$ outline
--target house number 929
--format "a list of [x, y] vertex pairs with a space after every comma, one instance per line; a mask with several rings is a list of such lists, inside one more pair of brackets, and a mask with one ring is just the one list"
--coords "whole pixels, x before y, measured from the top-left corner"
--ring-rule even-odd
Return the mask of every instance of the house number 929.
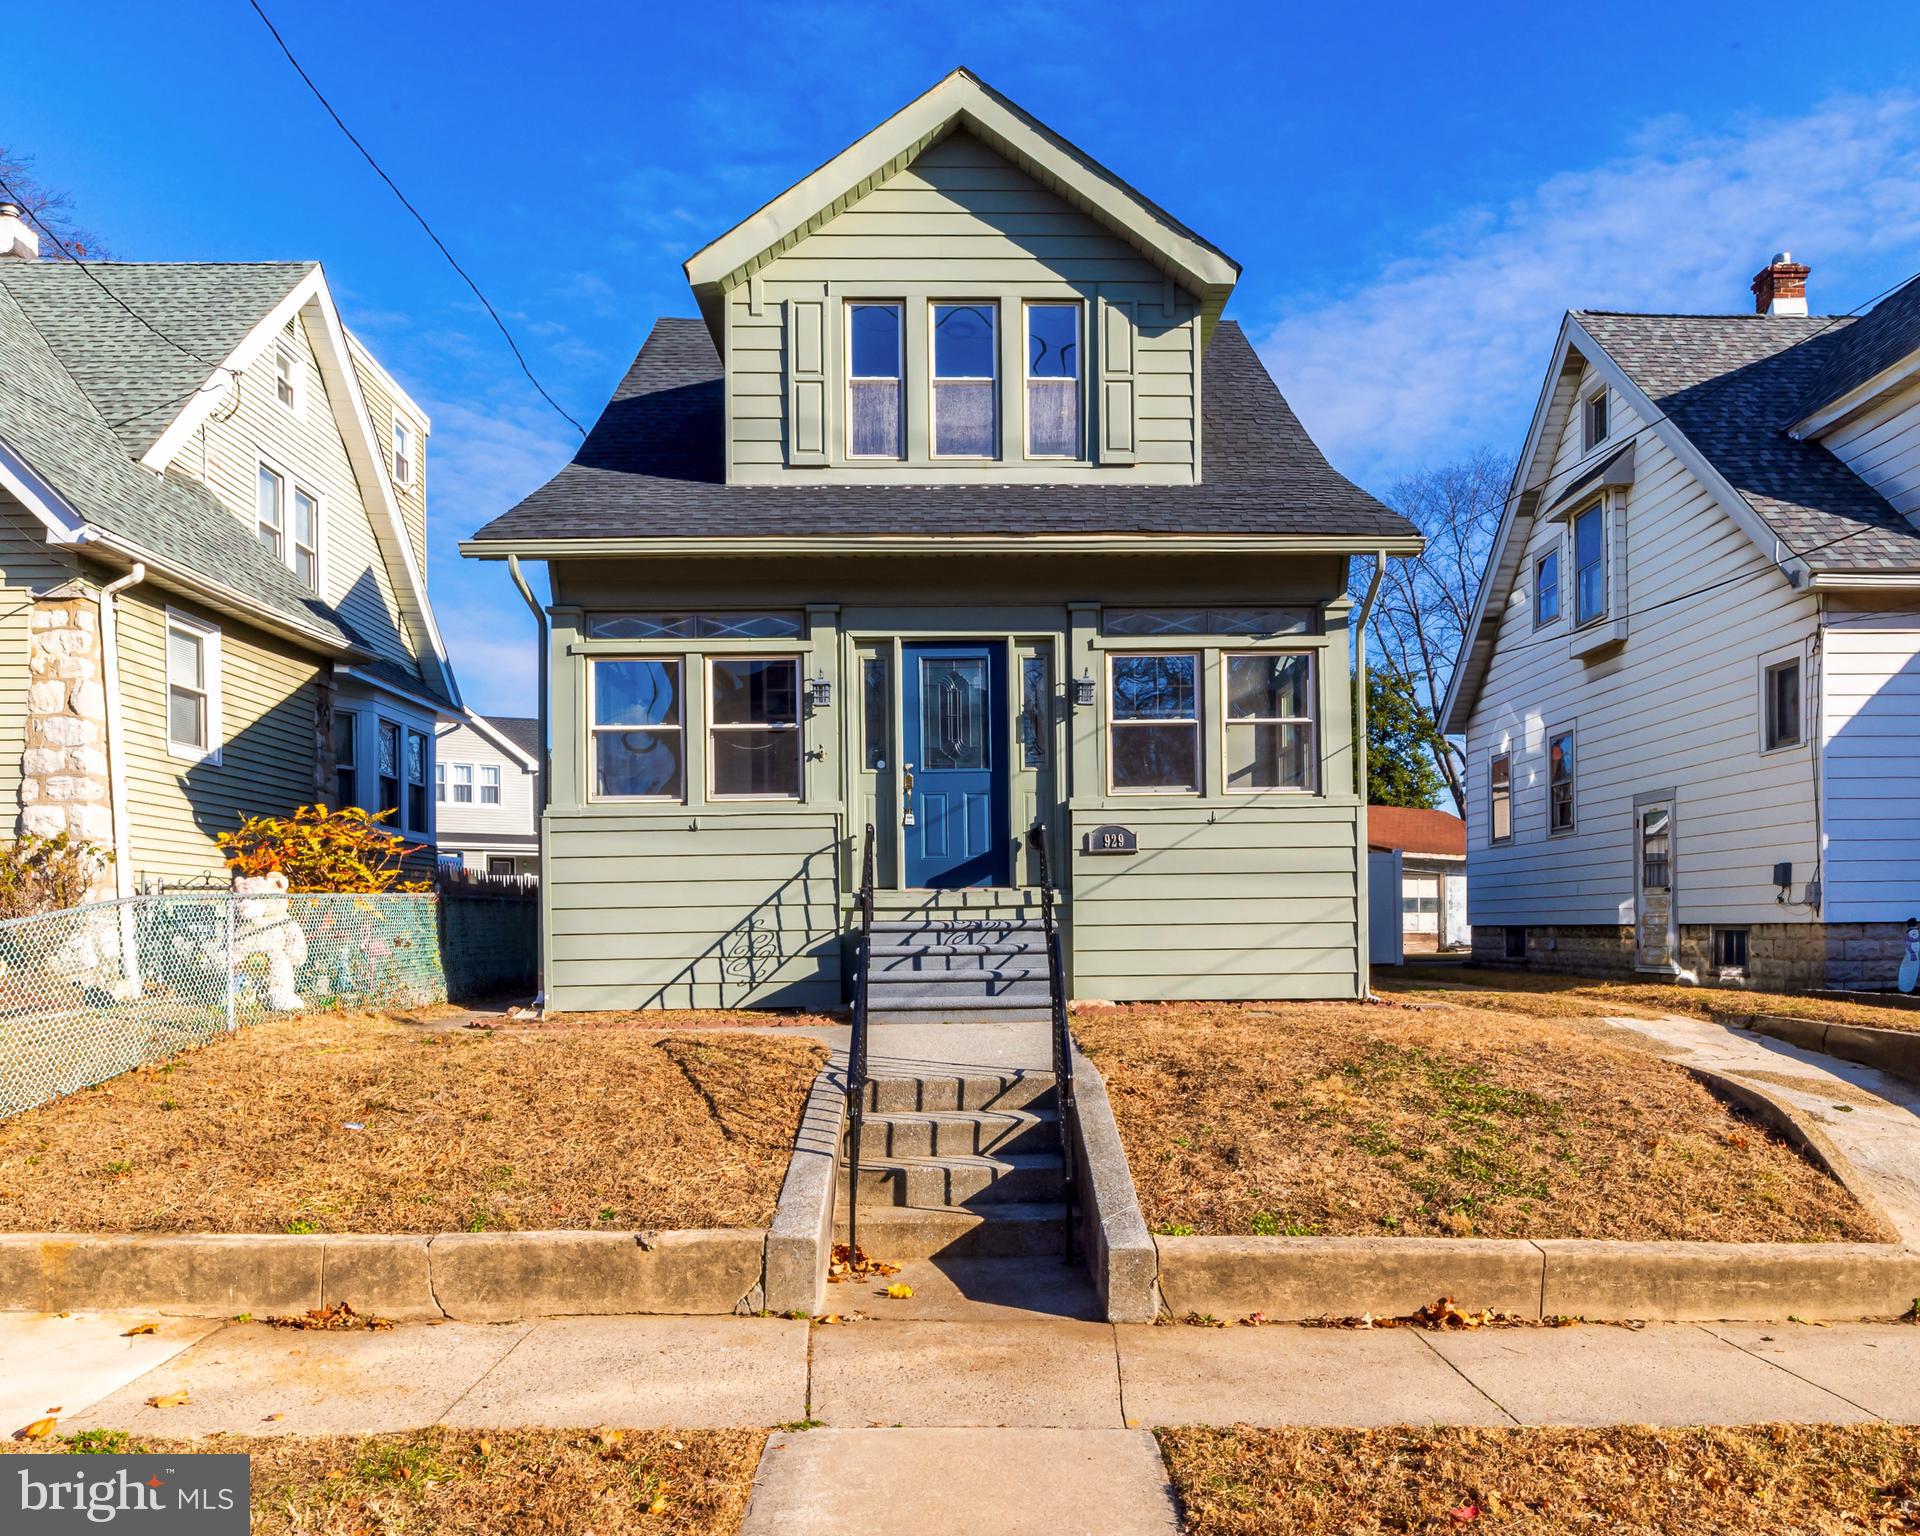
[[1086, 834], [1085, 849], [1088, 854], [1132, 854], [1137, 852], [1137, 837], [1132, 829], [1113, 825], [1106, 825], [1094, 829]]

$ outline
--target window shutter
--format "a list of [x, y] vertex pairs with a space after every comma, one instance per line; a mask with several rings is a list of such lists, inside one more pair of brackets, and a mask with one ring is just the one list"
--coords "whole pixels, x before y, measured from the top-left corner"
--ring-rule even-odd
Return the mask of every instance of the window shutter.
[[1122, 465], [1136, 461], [1136, 339], [1134, 302], [1104, 299], [1099, 300], [1099, 408], [1100, 442], [1099, 463]]
[[826, 353], [827, 304], [824, 299], [788, 299], [786, 306], [786, 417], [787, 463], [796, 466], [827, 465], [828, 387]]

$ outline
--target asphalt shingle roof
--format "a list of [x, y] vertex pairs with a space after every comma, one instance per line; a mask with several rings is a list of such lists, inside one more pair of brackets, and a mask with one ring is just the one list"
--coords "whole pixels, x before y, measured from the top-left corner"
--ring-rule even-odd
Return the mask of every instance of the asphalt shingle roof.
[[1788, 437], [1786, 429], [1801, 416], [1811, 386], [1846, 346], [1850, 329], [1867, 322], [1841, 317], [1643, 315], [1576, 311], [1574, 317], [1764, 520], [1783, 544], [1817, 570], [1920, 569], [1920, 532], [1825, 446]]
[[1920, 349], [1920, 277], [1915, 277], [1845, 329], [1809, 385], [1806, 396], [1800, 403], [1800, 415], [1806, 415], [1834, 401]]
[[539, 722], [537, 718], [521, 717], [486, 716], [487, 723], [528, 755], [537, 760], [540, 755]]
[[792, 535], [1108, 533], [1302, 535], [1404, 538], [1415, 532], [1408, 522], [1333, 470], [1279, 392], [1237, 324], [1223, 320], [1212, 335], [1203, 372], [1203, 484], [1166, 486], [951, 484], [743, 486], [724, 483], [722, 365], [703, 321], [670, 318], [661, 319], [573, 461], [551, 481], [473, 535], [478, 541]]
[[136, 460], [146, 452], [212, 372], [279, 301], [315, 267], [316, 263], [88, 263], [85, 270], [70, 262], [0, 261], [0, 278], [72, 378]]

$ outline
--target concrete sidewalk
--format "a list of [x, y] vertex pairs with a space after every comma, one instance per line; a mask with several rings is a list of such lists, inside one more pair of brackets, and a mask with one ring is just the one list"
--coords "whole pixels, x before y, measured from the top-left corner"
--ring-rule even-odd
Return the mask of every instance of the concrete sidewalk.
[[[874, 1320], [831, 1326], [762, 1318], [575, 1318], [511, 1324], [416, 1324], [379, 1332], [324, 1333], [162, 1319], [158, 1334], [123, 1339], [135, 1316], [0, 1317], [1, 1433], [58, 1409], [62, 1431], [102, 1426], [165, 1435], [368, 1432], [438, 1424], [681, 1427], [774, 1426], [811, 1420], [837, 1427], [1132, 1429], [1195, 1423], [1285, 1425], [1848, 1422], [1874, 1418], [1920, 1424], [1920, 1328], [1894, 1324], [1665, 1326], [1487, 1330], [1470, 1333], [1118, 1326], [1071, 1317], [1015, 1318], [996, 1308], [957, 1317], [888, 1318], [873, 1299]], [[187, 1405], [156, 1410], [146, 1400], [184, 1391]]]

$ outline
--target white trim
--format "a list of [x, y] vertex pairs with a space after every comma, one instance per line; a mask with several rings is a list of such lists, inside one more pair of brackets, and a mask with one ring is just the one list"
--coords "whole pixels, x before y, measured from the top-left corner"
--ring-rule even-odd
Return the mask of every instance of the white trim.
[[429, 416], [376, 357], [357, 334], [343, 326], [343, 332], [348, 342], [353, 357], [377, 376], [395, 403], [403, 407], [408, 415], [418, 424], [421, 436], [429, 437], [433, 434]]
[[[586, 749], [583, 755], [586, 780], [584, 800], [588, 803], [688, 804], [688, 749], [686, 677], [688, 657], [682, 654], [664, 655], [614, 655], [591, 656], [587, 660], [586, 710]], [[677, 730], [681, 741], [679, 793], [659, 795], [601, 795], [597, 790], [597, 734], [602, 731], [642, 730], [658, 733]], [[624, 662], [647, 662], [673, 666], [676, 670], [675, 696], [677, 709], [674, 719], [644, 726], [622, 725], [598, 726], [595, 721], [598, 666]]]
[[[275, 341], [273, 353], [274, 367], [270, 385], [272, 403], [276, 408], [287, 411], [296, 421], [304, 421], [306, 414], [306, 382], [304, 360], [298, 348], [284, 334]], [[293, 399], [289, 402], [281, 400], [279, 395], [280, 365], [284, 362], [288, 365], [288, 381]]]
[[[1207, 768], [1204, 751], [1205, 651], [1193, 648], [1140, 646], [1106, 650], [1106, 701], [1103, 749], [1106, 762], [1106, 791], [1111, 796], [1136, 796], [1155, 797], [1178, 796], [1203, 797], [1206, 792]], [[1124, 721], [1115, 718], [1113, 670], [1115, 660], [1143, 656], [1160, 657], [1188, 656], [1194, 661], [1194, 713], [1191, 722], [1194, 742], [1194, 782], [1187, 786], [1119, 787], [1114, 780], [1113, 731], [1137, 726], [1190, 724], [1184, 719], [1147, 719]]]
[[[806, 773], [804, 652], [736, 653], [706, 654], [703, 667], [705, 690], [703, 709], [706, 740], [703, 745], [706, 762], [706, 792], [709, 802], [799, 803], [805, 800]], [[715, 733], [759, 731], [795, 732], [797, 783], [793, 794], [721, 794], [715, 788], [716, 755], [713, 749]], [[754, 661], [791, 663], [794, 669], [794, 715], [791, 723], [773, 721], [757, 724], [717, 724], [714, 718], [713, 673], [715, 665]]]
[[[1573, 578], [1573, 606], [1570, 616], [1570, 630], [1577, 632], [1605, 622], [1612, 616], [1613, 574], [1610, 568], [1613, 562], [1612, 536], [1617, 519], [1612, 515], [1608, 497], [1603, 493], [1594, 499], [1578, 505], [1565, 519], [1568, 546], [1572, 556], [1570, 571]], [[1599, 610], [1585, 617], [1581, 615], [1580, 577], [1581, 571], [1578, 547], [1578, 524], [1590, 513], [1598, 516], [1600, 529], [1598, 562], [1601, 578]]]
[[1110, 534], [997, 534], [763, 535], [735, 538], [698, 536], [590, 538], [469, 539], [456, 545], [461, 556], [485, 560], [573, 560], [603, 557], [648, 558], [667, 556], [698, 558], [808, 554], [881, 557], [906, 554], [967, 552], [1084, 555], [1097, 553], [1157, 557], [1167, 554], [1250, 554], [1417, 555], [1426, 545], [1421, 536]]
[[1798, 439], [1816, 438], [1859, 412], [1872, 406], [1883, 396], [1894, 393], [1920, 376], [1920, 349], [1916, 349], [1885, 369], [1803, 417], [1788, 428], [1788, 435]]
[[[222, 660], [221, 632], [218, 627], [170, 606], [165, 609], [163, 644], [165, 653], [163, 705], [168, 755], [173, 758], [217, 766], [221, 763], [224, 732], [221, 682]], [[171, 699], [175, 687], [200, 696], [205, 744], [198, 745], [178, 741], [173, 737]], [[171, 640], [175, 629], [199, 640], [202, 680], [198, 685], [175, 684]]]
[[[1256, 649], [1219, 649], [1220, 700], [1218, 742], [1221, 757], [1223, 794], [1241, 796], [1263, 795], [1316, 796], [1321, 793], [1319, 682], [1319, 649], [1260, 648]], [[1228, 750], [1228, 729], [1232, 725], [1305, 725], [1309, 737], [1308, 761], [1310, 782], [1304, 785], [1251, 786], [1237, 789], [1230, 782], [1231, 762]], [[1306, 659], [1308, 668], [1306, 695], [1308, 713], [1303, 717], [1269, 716], [1234, 717], [1231, 713], [1231, 662], [1236, 659], [1263, 659], [1278, 656], [1298, 656]]]
[[95, 535], [85, 519], [4, 442], [0, 440], [0, 484], [46, 528], [49, 544], [79, 544], [87, 542]]
[[[447, 803], [457, 805], [471, 805], [475, 803], [473, 790], [475, 786], [474, 763], [456, 760], [449, 765], [453, 771]], [[465, 798], [460, 797], [462, 788], [466, 791]]]
[[[389, 450], [395, 484], [404, 489], [412, 489], [417, 480], [419, 467], [418, 434], [413, 423], [403, 416], [397, 405], [390, 411]], [[408, 452], [406, 456], [407, 473], [403, 478], [398, 471], [401, 460], [398, 445], [398, 437], [404, 431], [408, 440]]]
[[491, 724], [485, 717], [470, 709], [462, 707], [461, 720], [509, 756], [527, 772], [538, 772], [539, 764], [536, 758], [528, 754]]
[[[499, 808], [503, 803], [503, 786], [502, 765], [495, 763], [479, 763], [474, 804]], [[487, 791], [491, 787], [492, 797], [488, 798]]]
[[326, 529], [327, 517], [327, 498], [265, 450], [255, 447], [256, 466], [254, 519], [256, 540], [261, 523], [259, 515], [259, 474], [263, 470], [275, 476], [282, 484], [279, 561], [299, 580], [297, 563], [294, 504], [296, 496], [305, 495], [314, 505], [314, 579], [308, 589], [322, 601], [327, 601]]

